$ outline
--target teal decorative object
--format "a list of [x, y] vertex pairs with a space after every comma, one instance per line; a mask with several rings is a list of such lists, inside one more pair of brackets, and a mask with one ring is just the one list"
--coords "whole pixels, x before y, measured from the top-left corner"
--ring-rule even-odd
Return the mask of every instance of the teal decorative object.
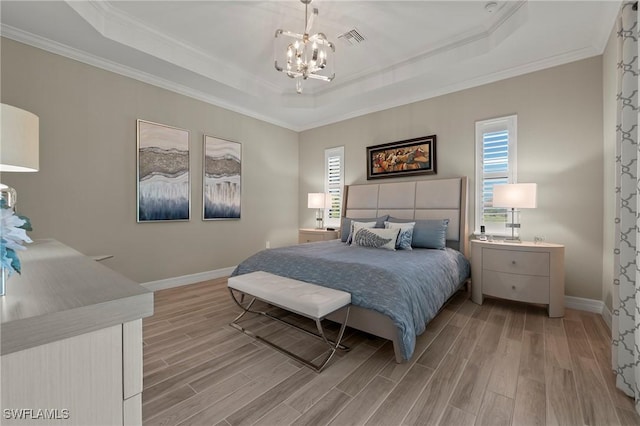
[[0, 201], [0, 264], [1, 268], [0, 275], [0, 297], [5, 294], [7, 279], [15, 273], [21, 274], [21, 264], [17, 252], [21, 250], [26, 250], [23, 244], [32, 242], [25, 232], [32, 231], [30, 220], [27, 217], [16, 214], [13, 208], [9, 207], [3, 198]]

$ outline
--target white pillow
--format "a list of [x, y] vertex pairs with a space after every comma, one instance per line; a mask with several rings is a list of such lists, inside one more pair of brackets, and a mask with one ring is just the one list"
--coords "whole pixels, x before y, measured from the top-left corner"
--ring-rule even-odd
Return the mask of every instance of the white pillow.
[[387, 229], [399, 228], [400, 230], [396, 243], [396, 248], [403, 250], [412, 250], [412, 243], [413, 233], [415, 222], [396, 223], [392, 222], [385, 221], [384, 224]]
[[355, 233], [358, 229], [365, 228], [374, 228], [376, 224], [376, 222], [360, 222], [352, 221], [351, 224], [351, 230], [347, 239], [346, 244], [350, 244], [352, 243], [352, 239]]
[[359, 228], [354, 232], [351, 245], [367, 247], [380, 248], [395, 251], [396, 243], [400, 230], [400, 228], [393, 228], [389, 229], [381, 228]]

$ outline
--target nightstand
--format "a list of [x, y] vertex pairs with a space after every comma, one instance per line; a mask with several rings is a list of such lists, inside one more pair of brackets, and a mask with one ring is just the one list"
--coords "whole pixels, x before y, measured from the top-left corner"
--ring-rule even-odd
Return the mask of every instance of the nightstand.
[[472, 291], [472, 301], [482, 305], [484, 295], [524, 302], [548, 305], [548, 313], [550, 317], [562, 317], [564, 313], [564, 246], [559, 244], [525, 242], [519, 243], [497, 242], [490, 242], [471, 240]]
[[335, 239], [339, 239], [339, 230], [335, 230], [331, 231], [324, 229], [307, 228], [299, 229], [299, 243], [304, 243], [322, 241]]

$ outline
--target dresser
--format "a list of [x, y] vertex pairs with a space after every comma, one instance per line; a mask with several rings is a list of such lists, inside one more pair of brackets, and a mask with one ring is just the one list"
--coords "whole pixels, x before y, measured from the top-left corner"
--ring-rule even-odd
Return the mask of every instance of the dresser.
[[475, 303], [482, 304], [484, 295], [523, 302], [548, 305], [548, 313], [550, 317], [562, 317], [564, 313], [564, 246], [557, 244], [524, 242], [520, 243], [494, 242], [472, 240], [471, 245], [472, 287], [472, 299]]
[[340, 237], [339, 230], [332, 230], [309, 228], [300, 228], [299, 231], [299, 244], [305, 243], [337, 239]]
[[6, 295], [1, 297], [1, 400], [3, 425], [45, 424], [68, 425], [142, 425], [142, 318], [153, 314], [153, 293], [92, 259], [55, 240], [41, 240], [27, 246], [27, 250], [19, 253], [22, 265], [22, 275], [13, 275], [7, 283]]

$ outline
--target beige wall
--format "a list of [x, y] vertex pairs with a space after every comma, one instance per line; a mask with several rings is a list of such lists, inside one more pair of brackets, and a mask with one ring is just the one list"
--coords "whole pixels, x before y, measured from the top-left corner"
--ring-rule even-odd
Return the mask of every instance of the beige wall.
[[603, 166], [604, 170], [603, 179], [604, 184], [603, 189], [603, 267], [602, 284], [603, 288], [602, 299], [608, 309], [612, 310], [612, 288], [614, 276], [613, 257], [614, 244], [615, 190], [615, 163], [617, 107], [616, 97], [617, 89], [617, 38], [614, 26], [602, 58], [603, 72], [603, 137], [604, 147]]
[[[610, 64], [612, 48], [601, 56], [333, 124], [300, 134], [124, 77], [2, 38], [2, 101], [34, 112], [41, 118], [41, 170], [34, 174], [3, 174], [2, 181], [19, 190], [19, 210], [32, 218], [35, 238], [53, 237], [89, 255], [114, 254], [108, 265], [132, 278], [144, 282], [232, 266], [270, 241], [273, 247], [296, 242], [298, 226], [314, 226], [314, 212], [306, 208], [306, 193], [322, 190], [324, 148], [345, 145], [346, 184], [366, 182], [365, 146], [432, 134], [438, 135], [438, 177], [469, 175], [471, 202], [474, 197], [474, 121], [518, 113], [518, 181], [539, 183], [539, 208], [522, 212], [523, 238], [544, 235], [548, 241], [566, 244], [567, 295], [606, 300], [610, 292], [601, 284], [611, 273], [603, 252], [611, 237], [603, 226], [609, 211], [603, 199], [612, 196], [607, 190], [610, 171], [602, 159], [612, 155], [609, 133], [602, 126], [612, 119], [605, 95], [611, 90]], [[135, 121], [138, 117], [191, 130], [192, 218], [190, 222], [136, 224]], [[201, 222], [201, 136], [205, 133], [243, 143], [243, 176], [242, 219], [238, 221]]]
[[[297, 241], [298, 209], [298, 134], [294, 132], [109, 72], [6, 39], [2, 39], [1, 54], [2, 102], [28, 110], [40, 116], [40, 171], [36, 173], [3, 173], [2, 181], [18, 190], [18, 211], [32, 218], [34, 238], [55, 238], [88, 255], [113, 254], [115, 258], [105, 263], [135, 280], [144, 282], [229, 267], [265, 246], [268, 239], [273, 247]], [[136, 224], [136, 119], [144, 119], [190, 130], [191, 202], [191, 221], [185, 222]], [[202, 222], [202, 143], [203, 133], [242, 143], [242, 220]]]
[[[595, 57], [565, 65], [352, 119], [301, 133], [299, 153], [300, 177], [299, 196], [322, 189], [323, 169], [323, 150], [328, 147], [345, 145], [346, 184], [366, 183], [365, 146], [434, 134], [438, 137], [437, 153], [438, 177], [469, 175], [472, 204], [474, 200], [474, 121], [518, 113], [518, 181], [538, 183], [538, 209], [524, 211], [521, 217], [523, 238], [530, 239], [535, 235], [544, 235], [548, 241], [566, 244], [566, 295], [600, 300], [602, 296], [603, 222], [603, 154], [602, 57]], [[299, 214], [302, 225], [311, 226], [314, 214], [301, 204]]]

